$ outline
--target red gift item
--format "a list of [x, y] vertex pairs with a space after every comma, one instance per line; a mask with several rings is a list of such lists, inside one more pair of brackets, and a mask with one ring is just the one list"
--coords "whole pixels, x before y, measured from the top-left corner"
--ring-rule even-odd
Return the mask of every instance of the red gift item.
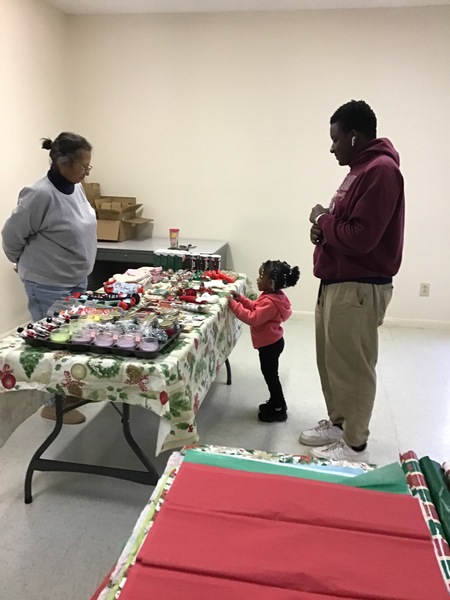
[[217, 280], [221, 279], [227, 283], [233, 283], [236, 281], [236, 277], [228, 275], [220, 270], [216, 271], [212, 270], [210, 271], [205, 271], [202, 275], [202, 277]]
[[227, 283], [233, 283], [236, 281], [236, 277], [232, 276], [230, 276], [220, 270], [217, 271], [217, 272], [222, 280], [223, 280]]

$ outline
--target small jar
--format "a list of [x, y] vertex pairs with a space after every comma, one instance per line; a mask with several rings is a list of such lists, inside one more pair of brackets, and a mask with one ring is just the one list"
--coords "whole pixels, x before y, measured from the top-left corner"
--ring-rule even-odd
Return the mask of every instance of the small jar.
[[157, 351], [159, 347], [159, 343], [157, 339], [154, 337], [145, 337], [140, 340], [139, 344], [139, 348], [144, 351], [152, 352]]
[[91, 343], [91, 331], [88, 327], [84, 327], [80, 329], [76, 330], [72, 334], [71, 342], [75, 344], [87, 344]]
[[94, 344], [101, 347], [109, 347], [113, 345], [114, 341], [114, 337], [112, 332], [106, 331], [99, 331], [95, 336], [94, 340]]
[[69, 329], [70, 328], [66, 326], [62, 326], [62, 327], [56, 329], [50, 332], [50, 341], [54, 342], [55, 343], [66, 343], [70, 340], [71, 336]]
[[134, 334], [130, 334], [126, 333], [126, 334], [119, 335], [117, 339], [116, 344], [118, 348], [127, 349], [133, 349], [135, 348], [137, 343], [136, 341], [136, 337]]
[[114, 319], [114, 317], [110, 314], [112, 313], [108, 313], [100, 315], [99, 319], [101, 323], [106, 324], [108, 324], [113, 323]]

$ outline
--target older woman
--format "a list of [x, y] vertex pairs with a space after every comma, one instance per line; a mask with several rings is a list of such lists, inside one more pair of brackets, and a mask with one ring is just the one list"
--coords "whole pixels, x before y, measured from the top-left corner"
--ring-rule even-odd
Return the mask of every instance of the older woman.
[[[93, 269], [96, 253], [96, 216], [85, 195], [81, 182], [92, 168], [90, 164], [92, 146], [83, 136], [64, 131], [53, 141], [45, 138], [42, 142], [42, 148], [50, 151], [51, 167], [46, 175], [20, 192], [17, 206], [3, 227], [2, 234], [4, 251], [8, 259], [17, 265], [17, 271], [24, 285], [28, 300], [28, 307], [34, 321], [44, 318], [50, 306], [59, 299], [78, 291], [84, 291], [87, 286], [87, 278]], [[85, 422], [85, 417], [80, 411], [74, 410], [64, 415], [64, 422], [74, 424]], [[43, 407], [41, 414], [44, 418], [56, 419], [54, 403]], [[70, 403], [70, 397], [65, 402]]]

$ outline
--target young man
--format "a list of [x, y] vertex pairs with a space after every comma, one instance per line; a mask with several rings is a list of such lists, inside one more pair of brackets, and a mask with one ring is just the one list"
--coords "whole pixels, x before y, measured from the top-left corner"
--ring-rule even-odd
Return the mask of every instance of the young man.
[[327, 209], [318, 204], [311, 211], [311, 241], [316, 247], [314, 253], [314, 275], [321, 280], [315, 314], [317, 363], [329, 419], [318, 422], [318, 426], [300, 433], [300, 443], [316, 447], [310, 452], [317, 458], [363, 462], [369, 461], [367, 447], [370, 420], [376, 393], [376, 366], [378, 355], [378, 326], [382, 324], [386, 309], [392, 296], [392, 277], [398, 273], [402, 258], [404, 223], [404, 189], [403, 178], [399, 168], [399, 156], [389, 140], [376, 137], [376, 117], [370, 106], [363, 101], [352, 100], [339, 108], [330, 119], [331, 152], [342, 166], [349, 165], [350, 169]]

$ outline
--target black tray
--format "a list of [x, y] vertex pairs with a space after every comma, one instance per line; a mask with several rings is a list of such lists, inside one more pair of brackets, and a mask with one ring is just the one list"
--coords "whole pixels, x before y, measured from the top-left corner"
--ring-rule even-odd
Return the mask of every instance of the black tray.
[[106, 355], [110, 354], [127, 357], [134, 356], [138, 358], [150, 359], [155, 357], [174, 340], [178, 337], [181, 332], [181, 328], [180, 330], [159, 346], [158, 350], [152, 351], [144, 351], [137, 348], [132, 350], [119, 348], [115, 346], [106, 347], [98, 346], [94, 344], [62, 343], [56, 343], [49, 340], [27, 337], [23, 338], [26, 344], [35, 347], [44, 347], [53, 350], [67, 350], [74, 353], [93, 353]]

